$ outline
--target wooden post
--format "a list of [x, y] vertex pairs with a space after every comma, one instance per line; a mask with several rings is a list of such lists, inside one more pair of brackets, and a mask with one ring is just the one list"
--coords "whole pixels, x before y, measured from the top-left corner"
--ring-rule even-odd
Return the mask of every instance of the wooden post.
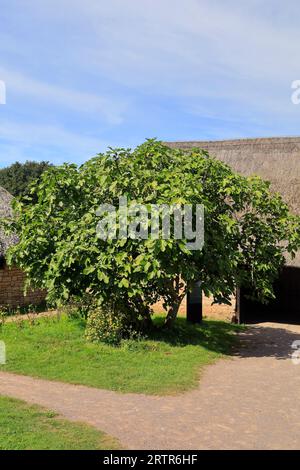
[[194, 283], [194, 284], [191, 291], [188, 291], [187, 296], [187, 321], [192, 322], [190, 323], [198, 324], [202, 322], [202, 296], [201, 283], [202, 282], [198, 281]]
[[238, 287], [236, 289], [236, 295], [235, 308], [235, 312], [236, 322], [239, 324], [243, 323], [243, 313], [241, 309], [241, 289], [242, 288]]

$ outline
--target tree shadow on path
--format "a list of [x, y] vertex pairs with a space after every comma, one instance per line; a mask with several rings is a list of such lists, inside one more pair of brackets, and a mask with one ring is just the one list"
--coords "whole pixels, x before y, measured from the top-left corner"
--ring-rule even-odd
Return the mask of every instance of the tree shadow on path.
[[285, 327], [277, 325], [272, 326], [258, 325], [249, 327], [243, 332], [241, 332], [239, 336], [240, 340], [239, 348], [235, 355], [239, 357], [246, 358], [257, 357], [255, 358], [268, 357], [272, 357], [279, 360], [286, 360], [291, 358], [291, 354], [297, 349], [291, 347], [295, 341], [300, 341], [300, 326], [295, 327], [290, 329], [290, 326]]

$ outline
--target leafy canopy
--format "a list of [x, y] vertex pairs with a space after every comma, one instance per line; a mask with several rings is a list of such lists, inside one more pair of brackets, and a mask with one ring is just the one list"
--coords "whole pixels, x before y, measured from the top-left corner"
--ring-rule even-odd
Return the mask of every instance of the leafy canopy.
[[[41, 176], [41, 182], [31, 189], [32, 205], [15, 202], [16, 218], [11, 228], [19, 235], [20, 241], [9, 253], [10, 262], [18, 264], [27, 274], [34, 285], [48, 289], [50, 298], [63, 300], [88, 294], [103, 302], [114, 300], [133, 309], [149, 311], [149, 306], [160, 298], [169, 309], [169, 318], [174, 317], [187, 288], [194, 280], [201, 280], [204, 293], [213, 296], [216, 302], [229, 302], [237, 284], [248, 286], [262, 300], [272, 297], [272, 284], [284, 262], [284, 252], [293, 254], [299, 245], [299, 219], [289, 214], [288, 208], [279, 195], [270, 193], [269, 184], [256, 177], [244, 177], [234, 173], [228, 166], [198, 148], [187, 152], [170, 148], [155, 140], [149, 140], [135, 149], [111, 149], [78, 167], [74, 164], [51, 168]], [[96, 237], [97, 209], [102, 202], [118, 206], [118, 196], [126, 196], [129, 202], [148, 204], [203, 204], [205, 211], [205, 243], [202, 250], [188, 251], [184, 240], [168, 239], [146, 240], [132, 239], [102, 240]]]

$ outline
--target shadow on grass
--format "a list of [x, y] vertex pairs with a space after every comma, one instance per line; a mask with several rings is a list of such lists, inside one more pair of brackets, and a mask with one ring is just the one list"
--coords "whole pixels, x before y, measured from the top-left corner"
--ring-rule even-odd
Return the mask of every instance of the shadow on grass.
[[[220, 354], [232, 354], [235, 350], [239, 343], [237, 333], [245, 330], [245, 327], [240, 326], [217, 320], [205, 320], [199, 325], [188, 323], [185, 318], [178, 318], [172, 328], [168, 329], [164, 327], [164, 317], [155, 317], [153, 330], [146, 332], [145, 338], [141, 340], [123, 340], [120, 345], [116, 345], [115, 349], [122, 348], [132, 351], [158, 351], [162, 345], [162, 350], [169, 347], [184, 348], [190, 346], [200, 346], [208, 351]], [[49, 317], [37, 318], [30, 322], [26, 318], [23, 322], [18, 321], [15, 325], [8, 324], [10, 328], [14, 327], [18, 331], [24, 331], [24, 338], [28, 337], [30, 341], [54, 344], [66, 341], [80, 341], [84, 340], [84, 334], [86, 325], [86, 321], [80, 317], [76, 316], [69, 316], [67, 317], [58, 315]], [[59, 325], [62, 320], [63, 324]], [[84, 344], [89, 344], [84, 341]]]
[[154, 322], [156, 327], [152, 332], [148, 334], [148, 339], [165, 343], [173, 346], [182, 347], [190, 345], [200, 345], [208, 350], [223, 354], [228, 354], [232, 352], [232, 347], [237, 344], [237, 338], [236, 333], [246, 330], [245, 327], [221, 321], [209, 320], [203, 320], [201, 324], [197, 325], [189, 323], [183, 318], [177, 318], [174, 326], [170, 329], [163, 328], [163, 318], [156, 318]]

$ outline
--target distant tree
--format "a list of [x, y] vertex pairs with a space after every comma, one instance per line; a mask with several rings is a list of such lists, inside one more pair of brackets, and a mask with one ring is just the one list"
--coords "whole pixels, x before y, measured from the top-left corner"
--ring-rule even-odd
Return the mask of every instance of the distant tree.
[[13, 195], [13, 196], [22, 198], [29, 195], [29, 191], [30, 185], [34, 182], [39, 183], [42, 173], [50, 167], [53, 166], [48, 162], [44, 161], [40, 162], [30, 161], [26, 161], [25, 163], [21, 163], [17, 162], [8, 167], [4, 168], [0, 170], [0, 185]]

